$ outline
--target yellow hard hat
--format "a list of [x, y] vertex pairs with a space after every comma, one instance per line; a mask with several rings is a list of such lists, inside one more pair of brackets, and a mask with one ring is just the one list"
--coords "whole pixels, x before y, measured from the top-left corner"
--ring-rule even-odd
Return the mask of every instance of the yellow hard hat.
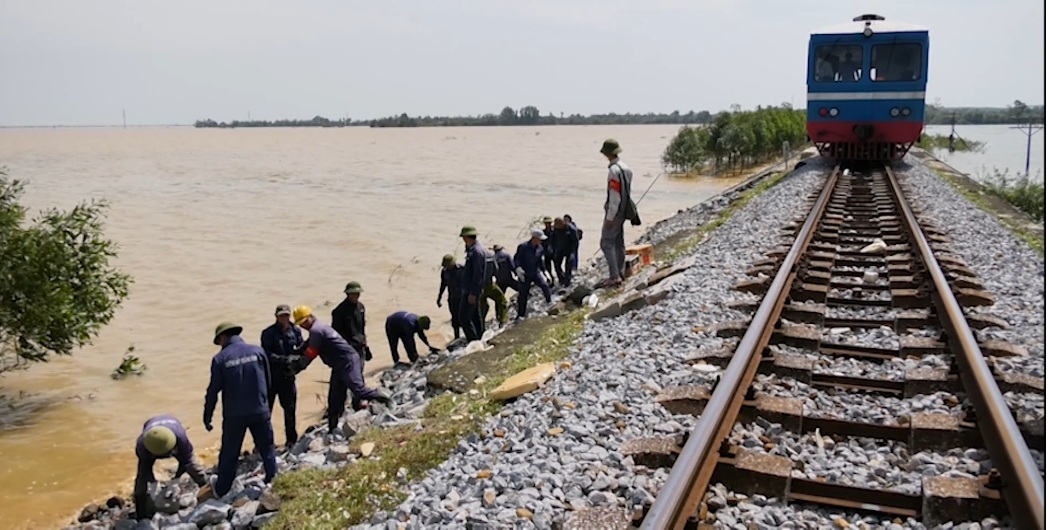
[[312, 309], [308, 306], [304, 305], [300, 305], [295, 308], [292, 315], [292, 318], [295, 325], [301, 325], [308, 317], [312, 316]]
[[147, 431], [143, 438], [143, 444], [148, 451], [156, 456], [162, 456], [167, 454], [176, 446], [176, 439], [175, 435], [171, 429], [163, 426], [155, 426]]

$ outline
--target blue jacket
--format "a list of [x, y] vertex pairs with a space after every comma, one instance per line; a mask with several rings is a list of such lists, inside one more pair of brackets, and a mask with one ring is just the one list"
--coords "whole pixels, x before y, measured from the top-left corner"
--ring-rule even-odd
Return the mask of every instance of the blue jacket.
[[516, 281], [514, 270], [515, 269], [513, 258], [504, 250], [500, 250], [494, 253], [497, 267], [496, 272], [496, 281], [500, 284], [510, 284]]
[[565, 228], [557, 229], [556, 227], [548, 237], [548, 241], [552, 241], [553, 252], [557, 256], [567, 256], [577, 252], [579, 245], [579, 238], [577, 230], [571, 224], [566, 224]]
[[418, 317], [416, 314], [404, 311], [399, 311], [392, 314], [387, 318], [386, 325], [387, 336], [403, 339], [406, 345], [414, 340], [413, 335], [418, 335], [424, 344], [429, 345], [425, 332], [418, 326]]
[[[537, 277], [541, 268], [542, 258], [544, 254], [544, 247], [541, 245], [532, 247], [531, 240], [521, 243], [518, 247], [514, 257], [514, 265], [524, 270], [527, 277], [533, 279]], [[520, 282], [526, 278], [519, 278]]]
[[487, 283], [486, 273], [486, 254], [480, 243], [475, 241], [474, 244], [466, 249], [466, 261], [463, 269], [462, 286], [462, 293], [464, 296], [473, 295], [480, 298], [481, 294]]
[[[191, 464], [194, 454], [194, 449], [183, 426], [174, 416], [166, 415], [161, 415], [148, 419], [143, 426], [143, 430], [136, 442], [135, 452], [138, 459], [138, 475], [148, 482], [155, 482], [153, 471], [153, 465], [157, 459], [175, 458], [178, 463], [178, 472], [185, 471]], [[168, 454], [159, 456], [155, 455], [146, 449], [143, 441], [145, 432], [156, 426], [166, 427], [172, 431], [177, 439], [174, 447]]]
[[263, 331], [260, 339], [261, 345], [267, 356], [270, 364], [271, 376], [278, 376], [293, 375], [290, 371], [290, 365], [302, 354], [301, 349], [304, 342], [300, 328], [290, 323], [287, 331], [282, 331], [278, 323], [274, 323]]
[[316, 319], [309, 331], [308, 348], [306, 354], [311, 360], [318, 355], [324, 364], [332, 368], [341, 368], [350, 362], [350, 356], [358, 356], [359, 354], [334, 328]]
[[240, 336], [231, 336], [226, 346], [211, 360], [211, 378], [205, 398], [204, 417], [205, 423], [211, 423], [220, 392], [222, 395], [223, 417], [269, 416], [268, 389], [270, 382], [270, 372], [267, 357], [262, 348], [245, 343]]
[[456, 264], [451, 268], [442, 268], [440, 275], [441, 281], [438, 296], [439, 301], [447, 287], [448, 292], [448, 300], [459, 300], [461, 297], [461, 287], [463, 271], [463, 265]]

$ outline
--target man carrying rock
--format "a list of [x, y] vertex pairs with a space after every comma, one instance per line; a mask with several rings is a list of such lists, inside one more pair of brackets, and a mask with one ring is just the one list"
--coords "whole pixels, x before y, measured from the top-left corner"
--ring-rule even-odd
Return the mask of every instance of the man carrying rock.
[[214, 495], [221, 497], [230, 491], [237, 472], [238, 459], [246, 431], [250, 430], [256, 447], [260, 453], [265, 473], [264, 481], [269, 484], [277, 473], [273, 428], [271, 424], [268, 394], [270, 371], [266, 355], [262, 348], [245, 343], [240, 336], [243, 327], [225, 321], [216, 327], [213, 343], [221, 347], [220, 351], [211, 361], [211, 379], [206, 393], [203, 419], [205, 427], [209, 432], [213, 429], [212, 420], [219, 394], [222, 394], [222, 437]]
[[283, 411], [286, 440], [286, 447], [291, 447], [298, 439], [296, 423], [297, 389], [293, 365], [301, 356], [304, 343], [301, 330], [291, 323], [291, 310], [288, 305], [280, 304], [275, 311], [276, 322], [263, 330], [260, 340], [263, 349], [268, 357], [271, 374], [268, 392], [268, 401], [271, 414], [276, 400], [279, 398]]
[[[367, 344], [365, 329], [365, 306], [359, 300], [360, 296], [363, 291], [361, 284], [355, 281], [349, 281], [344, 288], [345, 299], [332, 311], [332, 327], [362, 356], [361, 363], [362, 377], [365, 362], [372, 359], [371, 351]], [[355, 410], [359, 410], [365, 407], [355, 395], [352, 400], [352, 405]]]
[[361, 356], [337, 331], [315, 318], [309, 306], [300, 305], [293, 311], [293, 322], [310, 332], [305, 355], [295, 368], [297, 372], [304, 370], [319, 355], [323, 363], [331, 368], [328, 397], [328, 425], [330, 434], [336, 434], [339, 420], [345, 408], [348, 390], [357, 400], [374, 400], [393, 409], [394, 401], [377, 390], [366, 387], [361, 366]]
[[154, 464], [158, 459], [175, 458], [179, 464], [175, 477], [179, 477], [186, 472], [198, 486], [202, 487], [208, 483], [204, 469], [194, 456], [194, 449], [183, 426], [174, 416], [162, 415], [151, 418], [145, 422], [143, 429], [136, 442], [135, 452], [138, 459], [138, 465], [133, 494], [137, 519], [147, 519], [153, 516], [154, 509], [147, 493], [148, 484], [156, 481], [153, 471]]
[[442, 260], [442, 267], [440, 276], [441, 280], [437, 301], [437, 306], [441, 307], [443, 295], [447, 287], [448, 295], [447, 302], [454, 334], [454, 339], [459, 339], [462, 325], [460, 321], [461, 287], [461, 283], [463, 267], [456, 263], [453, 255], [447, 253]]
[[460, 304], [460, 322], [463, 328], [467, 341], [480, 340], [482, 332], [481, 314], [478, 307], [479, 302], [486, 285], [486, 252], [477, 240], [478, 231], [472, 226], [465, 226], [461, 229], [460, 236], [466, 246], [466, 261], [463, 269], [462, 286], [462, 298]]
[[607, 189], [606, 200], [604, 207], [605, 212], [600, 245], [609, 268], [609, 277], [599, 285], [605, 287], [618, 287], [622, 284], [626, 274], [626, 254], [624, 236], [624, 224], [628, 216], [627, 210], [630, 204], [630, 190], [632, 179], [632, 171], [618, 158], [623, 149], [615, 139], [606, 139], [599, 152], [608, 159]]
[[[404, 311], [398, 311], [388, 316], [385, 328], [391, 351], [391, 356], [395, 365], [402, 366], [409, 366], [419, 360], [414, 337], [417, 335], [428, 348], [431, 354], [437, 354], [440, 350], [430, 345], [424, 332], [430, 328], [431, 322], [429, 316], [417, 316], [416, 314]], [[401, 363], [398, 351], [398, 341], [403, 343], [410, 363]]]
[[541, 243], [548, 238], [541, 230], [533, 230], [530, 240], [521, 243], [518, 247], [514, 257], [514, 263], [516, 267], [516, 272], [519, 282], [517, 303], [518, 305], [517, 320], [524, 319], [527, 313], [527, 303], [531, 286], [534, 283], [539, 285], [548, 304], [552, 301], [550, 289], [541, 272], [544, 249]]

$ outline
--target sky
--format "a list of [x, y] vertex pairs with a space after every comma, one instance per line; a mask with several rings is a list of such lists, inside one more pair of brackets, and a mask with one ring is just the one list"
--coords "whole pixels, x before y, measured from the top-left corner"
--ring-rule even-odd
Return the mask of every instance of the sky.
[[948, 106], [1005, 106], [1018, 99], [1034, 105], [1045, 102], [1045, 6], [1036, 0], [881, 0], [877, 1], [753, 0], [368, 0], [8, 0], [0, 3], [0, 125], [120, 125], [124, 110], [129, 124], [188, 124], [205, 117], [217, 120], [327, 117], [364, 119], [395, 115], [475, 115], [532, 105], [545, 113], [660, 112], [727, 109], [732, 103], [747, 108], [784, 102], [804, 106], [807, 38], [812, 31], [871, 11], [892, 20], [921, 24], [931, 30], [929, 100]]

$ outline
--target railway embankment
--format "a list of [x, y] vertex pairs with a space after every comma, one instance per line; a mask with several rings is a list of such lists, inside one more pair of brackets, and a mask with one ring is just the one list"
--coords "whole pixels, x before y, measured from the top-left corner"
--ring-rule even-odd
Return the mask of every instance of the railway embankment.
[[[722, 368], [697, 359], [700, 353], [721, 350], [731, 343], [720, 331], [725, 323], [748, 318], [740, 304], [760, 298], [733, 289], [754, 262], [783, 242], [781, 227], [805, 211], [807, 197], [817, 191], [831, 165], [814, 158], [785, 177], [771, 172], [654, 225], [640, 241], [655, 245], [658, 266], [646, 268], [617, 293], [577, 291], [556, 301], [549, 315], [512, 326], [489, 340], [483, 351], [458, 350], [427, 358], [411, 370], [388, 370], [380, 379], [399, 405], [392, 411], [380, 408], [345, 415], [340, 437], [319, 426], [309, 429], [297, 445], [279, 456], [282, 475], [272, 489], [263, 486], [258, 462], [248, 457], [231, 495], [197, 504], [197, 489], [185, 480], [160, 485], [152, 494], [163, 513], [148, 522], [127, 521], [121, 502], [85, 508], [79, 528], [346, 528], [554, 528], [597, 528], [599, 523], [626, 524], [633, 509], [652, 502], [667, 479], [667, 468], [646, 468], [629, 453], [631, 440], [688, 433], [697, 417], [671, 412], [653, 399], [666, 389], [715, 382]], [[999, 218], [976, 209], [915, 157], [900, 171], [925, 212], [951, 234], [998, 303], [986, 310], [1009, 322], [1009, 327], [981, 330], [1023, 347], [1026, 355], [1006, 359], [1002, 369], [1044, 381], [1044, 258], [999, 224]], [[880, 472], [887, 481], [904, 473], [981, 465], [965, 455], [899, 457], [879, 471], [858, 462], [887, 461], [879, 448], [868, 444], [829, 441], [857, 464], [833, 470], [823, 438], [784, 439], [774, 424], [738, 425], [732, 437], [744, 445], [782, 442], [814, 458], [810, 471], [860, 483]], [[723, 485], [716, 488], [713, 519], [727, 525], [777, 526], [787, 521], [844, 528], [923, 527], [918, 520], [881, 521], [850, 514], [783, 506], [772, 499], [737, 494]], [[490, 393], [511, 374], [547, 362], [553, 376], [537, 389], [507, 401], [490, 399]], [[883, 406], [890, 421], [916, 411], [950, 411], [958, 407], [947, 393], [917, 396]], [[1019, 393], [1007, 397], [1025, 420], [1044, 423], [1044, 396]], [[871, 404], [843, 401], [828, 393], [813, 395], [846, 414], [868, 414]], [[600, 262], [581, 274], [584, 284], [599, 279]], [[878, 342], [890, 339], [873, 334], [853, 339]]]

